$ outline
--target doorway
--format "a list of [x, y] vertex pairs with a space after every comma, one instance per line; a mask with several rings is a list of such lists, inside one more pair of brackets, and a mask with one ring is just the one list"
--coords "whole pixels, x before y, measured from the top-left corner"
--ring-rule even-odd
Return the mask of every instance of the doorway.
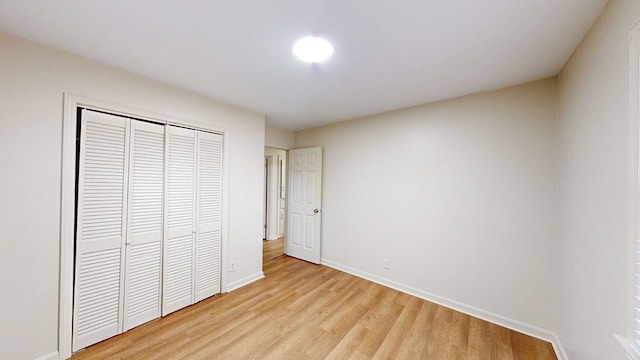
[[286, 185], [287, 163], [287, 151], [280, 149], [269, 147], [265, 147], [265, 159], [264, 214], [263, 253], [263, 263], [267, 260], [284, 254], [284, 240], [286, 225], [286, 216], [287, 196]]

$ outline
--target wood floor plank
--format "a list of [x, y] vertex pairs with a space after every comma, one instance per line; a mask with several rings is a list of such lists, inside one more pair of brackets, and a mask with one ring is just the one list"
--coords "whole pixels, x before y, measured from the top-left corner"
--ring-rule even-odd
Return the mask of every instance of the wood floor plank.
[[383, 342], [372, 358], [375, 359], [393, 359], [398, 358], [403, 340], [406, 338], [407, 330], [413, 328], [419, 311], [421, 306], [422, 300], [410, 296], [404, 307], [402, 312], [398, 318], [393, 324]]
[[[491, 323], [487, 324], [488, 332], [495, 350], [496, 357], [502, 359], [514, 359], [514, 352], [512, 347], [511, 336], [515, 333], [503, 327], [501, 327]], [[519, 352], [524, 352], [528, 350], [524, 348], [518, 348]]]
[[420, 300], [419, 299], [420, 306], [415, 320], [410, 328], [405, 329], [406, 335], [402, 344], [402, 348], [398, 358], [410, 358], [408, 354], [420, 354], [428, 350], [427, 341], [433, 331], [433, 326], [432, 326], [435, 315], [435, 310], [439, 307], [432, 303]]
[[494, 346], [491, 339], [488, 335], [488, 323], [479, 319], [471, 317], [469, 325], [468, 346], [468, 360], [476, 360], [493, 359], [497, 358]]
[[273, 241], [264, 241], [263, 257], [265, 278], [230, 293], [217, 295], [162, 318], [154, 320], [113, 338], [101, 342], [73, 355], [72, 360], [127, 359], [254, 359], [269, 360], [292, 359], [392, 359], [469, 360], [491, 359], [502, 360], [556, 360], [551, 344], [510, 330], [336, 270], [322, 265], [315, 265], [283, 255], [284, 239]]

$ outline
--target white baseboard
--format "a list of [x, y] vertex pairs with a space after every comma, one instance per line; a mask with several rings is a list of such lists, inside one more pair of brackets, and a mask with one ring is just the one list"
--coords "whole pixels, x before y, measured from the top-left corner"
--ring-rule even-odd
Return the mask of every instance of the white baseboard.
[[260, 272], [249, 276], [228, 284], [227, 287], [227, 292], [230, 292], [237, 289], [256, 281], [261, 279], [264, 278], [264, 274], [261, 270]]
[[321, 259], [321, 264], [325, 265], [356, 276], [391, 288], [469, 315], [504, 327], [519, 332], [551, 343], [559, 360], [568, 360], [556, 334], [553, 332], [513, 319], [453, 300], [418, 289], [404, 284], [393, 281], [338, 263], [325, 259]]
[[54, 352], [40, 357], [34, 360], [58, 360], [60, 359], [59, 354], [58, 352]]
[[553, 347], [558, 360], [569, 360], [569, 359], [562, 345], [561, 344], [559, 337], [554, 332], [553, 337], [553, 341], [551, 341], [551, 343]]

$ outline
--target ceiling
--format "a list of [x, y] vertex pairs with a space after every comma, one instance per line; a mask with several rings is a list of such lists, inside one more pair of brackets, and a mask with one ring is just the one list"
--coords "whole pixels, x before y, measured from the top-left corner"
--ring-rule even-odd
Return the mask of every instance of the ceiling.
[[[606, 4], [606, 0], [226, 0], [0, 0], [0, 30], [111, 65], [220, 100], [266, 114], [268, 125], [297, 130], [473, 93], [501, 88], [557, 75]], [[333, 43], [335, 55], [326, 62], [314, 64], [303, 63], [292, 55], [294, 41], [308, 34], [320, 35]]]

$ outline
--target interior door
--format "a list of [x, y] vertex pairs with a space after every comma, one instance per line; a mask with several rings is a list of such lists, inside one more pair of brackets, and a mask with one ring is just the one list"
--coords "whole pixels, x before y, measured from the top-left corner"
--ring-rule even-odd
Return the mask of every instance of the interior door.
[[197, 192], [195, 264], [195, 303], [220, 292], [220, 261], [221, 239], [222, 179], [222, 135], [199, 131], [197, 131]]
[[165, 159], [166, 163], [165, 230], [163, 281], [163, 295], [162, 316], [166, 315], [193, 303], [194, 244], [195, 226], [195, 152], [196, 131], [167, 125], [166, 132], [166, 148]]
[[321, 229], [321, 207], [322, 147], [299, 149], [289, 151], [289, 185], [288, 208], [288, 230], [286, 236], [286, 242], [285, 251], [287, 255], [317, 264], [320, 263]]
[[163, 227], [164, 171], [164, 125], [131, 120], [128, 220], [126, 244], [126, 260], [123, 332], [160, 316], [161, 296], [161, 270]]
[[73, 352], [122, 332], [121, 312], [122, 308], [123, 284], [121, 280], [124, 270], [123, 266], [126, 211], [126, 205], [128, 170], [128, 143], [130, 124], [128, 119], [87, 110], [82, 110], [82, 118], [78, 183], [75, 280], [74, 295]]

